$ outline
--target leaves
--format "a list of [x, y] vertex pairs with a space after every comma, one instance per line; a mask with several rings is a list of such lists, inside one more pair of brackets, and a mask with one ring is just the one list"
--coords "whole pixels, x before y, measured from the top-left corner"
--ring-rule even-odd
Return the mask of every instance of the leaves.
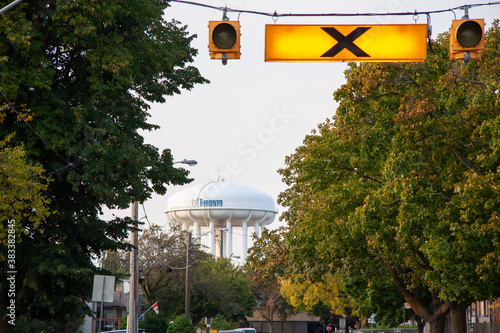
[[254, 233], [254, 244], [250, 250], [246, 261], [245, 268], [251, 282], [251, 289], [256, 299], [256, 303], [255, 307], [268, 322], [271, 328], [275, 313], [284, 322], [290, 314], [294, 313], [294, 309], [285, 299], [281, 294], [279, 278], [284, 276], [289, 267], [288, 252], [288, 247], [285, 238], [285, 228], [282, 227], [274, 230], [264, 229], [259, 237]]
[[[164, 10], [169, 6], [167, 1], [143, 2], [135, 0], [99, 2], [89, 0], [63, 1], [56, 0], [46, 2], [23, 2], [1, 16], [0, 24], [0, 89], [5, 96], [0, 113], [0, 138], [13, 133], [12, 146], [24, 147], [28, 169], [32, 170], [33, 177], [21, 176], [33, 183], [31, 197], [13, 198], [20, 204], [33, 204], [33, 211], [18, 219], [25, 236], [18, 245], [20, 252], [36, 251], [46, 256], [27, 263], [30, 254], [20, 260], [17, 280], [22, 282], [16, 304], [19, 308], [26, 306], [26, 318], [62, 322], [73, 316], [80, 316], [85, 310], [93, 274], [99, 271], [92, 262], [107, 250], [129, 249], [125, 241], [129, 230], [137, 227], [137, 222], [119, 218], [105, 222], [100, 215], [104, 206], [111, 208], [127, 208], [131, 202], [147, 200], [153, 192], [164, 194], [168, 184], [183, 184], [190, 181], [187, 170], [172, 168], [172, 156], [168, 148], [162, 152], [145, 143], [140, 131], [157, 129], [157, 125], [149, 123], [149, 102], [165, 102], [165, 97], [193, 88], [195, 84], [208, 82], [191, 63], [197, 51], [190, 46], [193, 38], [179, 22], [168, 22], [163, 19]], [[26, 184], [19, 187], [19, 196], [27, 189]], [[44, 192], [50, 200], [41, 200], [40, 191]], [[44, 282], [45, 277], [52, 279], [54, 284]], [[61, 293], [51, 292], [57, 285]], [[38, 220], [29, 220], [38, 213]], [[34, 294], [34, 287], [41, 288]]]
[[[43, 219], [49, 215], [48, 205], [50, 201], [45, 193], [48, 187], [48, 180], [43, 174], [44, 171], [42, 167], [34, 165], [28, 161], [25, 149], [21, 146], [13, 147], [9, 147], [9, 141], [12, 137], [12, 135], [0, 142], [0, 233], [0, 241], [3, 246], [7, 246], [7, 220], [13, 221], [15, 226], [16, 238], [20, 239], [20, 233], [39, 228]], [[6, 252], [2, 251], [2, 255]]]
[[[246, 316], [250, 315], [254, 300], [246, 274], [239, 268], [232, 265], [229, 259], [219, 258], [215, 259], [205, 252], [199, 244], [192, 245], [191, 254], [190, 279], [191, 283], [190, 316], [195, 327], [203, 317], [214, 317], [219, 314], [225, 319], [231, 322], [238, 322]], [[171, 225], [169, 233], [164, 232], [160, 227], [155, 225], [144, 231], [140, 238], [140, 269], [143, 278], [142, 286], [149, 301], [159, 301], [159, 307], [171, 318], [180, 313], [184, 313], [185, 299], [185, 279], [187, 248], [186, 242], [187, 236], [185, 232], [181, 232], [180, 227]]]
[[[466, 65], [448, 60], [448, 42], [446, 34], [439, 36], [434, 45], [434, 51], [424, 63], [388, 63], [350, 64], [346, 74], [347, 81], [334, 95], [339, 104], [335, 117], [319, 125], [317, 132], [306, 137], [302, 146], [286, 159], [286, 167], [279, 171], [289, 188], [280, 195], [279, 202], [290, 209], [282, 215], [291, 228], [287, 238], [290, 248], [291, 269], [295, 276], [303, 276], [303, 281], [325, 283], [328, 274], [341, 274], [346, 290], [361, 304], [367, 302], [374, 283], [381, 285], [390, 278], [418, 314], [431, 323], [441, 311], [447, 311], [449, 301], [464, 302], [499, 297], [498, 278], [500, 260], [498, 218], [499, 159], [498, 148], [500, 109], [498, 89], [500, 84], [498, 62], [500, 28], [497, 20], [487, 34], [488, 42], [481, 60], [475, 60]], [[434, 307], [429, 306], [432, 299]]]

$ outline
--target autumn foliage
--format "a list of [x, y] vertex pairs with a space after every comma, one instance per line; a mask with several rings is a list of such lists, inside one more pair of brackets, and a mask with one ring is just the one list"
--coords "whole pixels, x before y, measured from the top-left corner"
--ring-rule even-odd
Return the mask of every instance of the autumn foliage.
[[430, 324], [432, 332], [443, 332], [445, 315], [452, 311], [454, 330], [459, 333], [465, 329], [465, 307], [475, 300], [492, 299], [500, 296], [500, 119], [500, 30], [497, 20], [486, 34], [486, 47], [480, 60], [471, 60], [469, 65], [448, 59], [448, 38], [445, 33], [432, 43], [432, 50], [424, 63], [380, 63], [350, 64], [346, 72], [346, 83], [333, 94], [339, 105], [333, 118], [322, 123], [286, 161], [286, 167], [279, 171], [289, 188], [282, 193], [278, 201], [289, 209], [283, 214], [290, 228], [288, 238], [293, 275], [319, 281], [329, 273], [341, 276], [346, 291], [361, 304], [366, 303], [375, 282], [391, 281], [418, 316]]

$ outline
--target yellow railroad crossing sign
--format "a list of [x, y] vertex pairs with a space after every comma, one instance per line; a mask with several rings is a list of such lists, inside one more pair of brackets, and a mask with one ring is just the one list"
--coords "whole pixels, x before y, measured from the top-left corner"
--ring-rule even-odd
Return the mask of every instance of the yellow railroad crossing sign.
[[427, 24], [374, 25], [266, 25], [265, 36], [265, 62], [343, 62], [347, 61], [354, 62], [420, 62], [426, 60]]

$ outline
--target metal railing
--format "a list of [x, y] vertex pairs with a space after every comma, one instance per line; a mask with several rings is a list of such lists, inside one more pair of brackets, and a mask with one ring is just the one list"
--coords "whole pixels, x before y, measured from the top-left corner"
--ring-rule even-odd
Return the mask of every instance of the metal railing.
[[492, 323], [478, 323], [472, 324], [472, 327], [470, 331], [472, 333], [500, 333], [500, 322], [496, 322]]

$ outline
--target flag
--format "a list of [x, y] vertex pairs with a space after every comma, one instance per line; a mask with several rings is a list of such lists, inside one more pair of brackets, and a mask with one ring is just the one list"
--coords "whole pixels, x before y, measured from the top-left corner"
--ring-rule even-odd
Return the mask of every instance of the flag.
[[152, 307], [153, 309], [156, 313], [157, 315], [159, 312], [159, 310], [157, 302], [155, 303], [154, 303]]

